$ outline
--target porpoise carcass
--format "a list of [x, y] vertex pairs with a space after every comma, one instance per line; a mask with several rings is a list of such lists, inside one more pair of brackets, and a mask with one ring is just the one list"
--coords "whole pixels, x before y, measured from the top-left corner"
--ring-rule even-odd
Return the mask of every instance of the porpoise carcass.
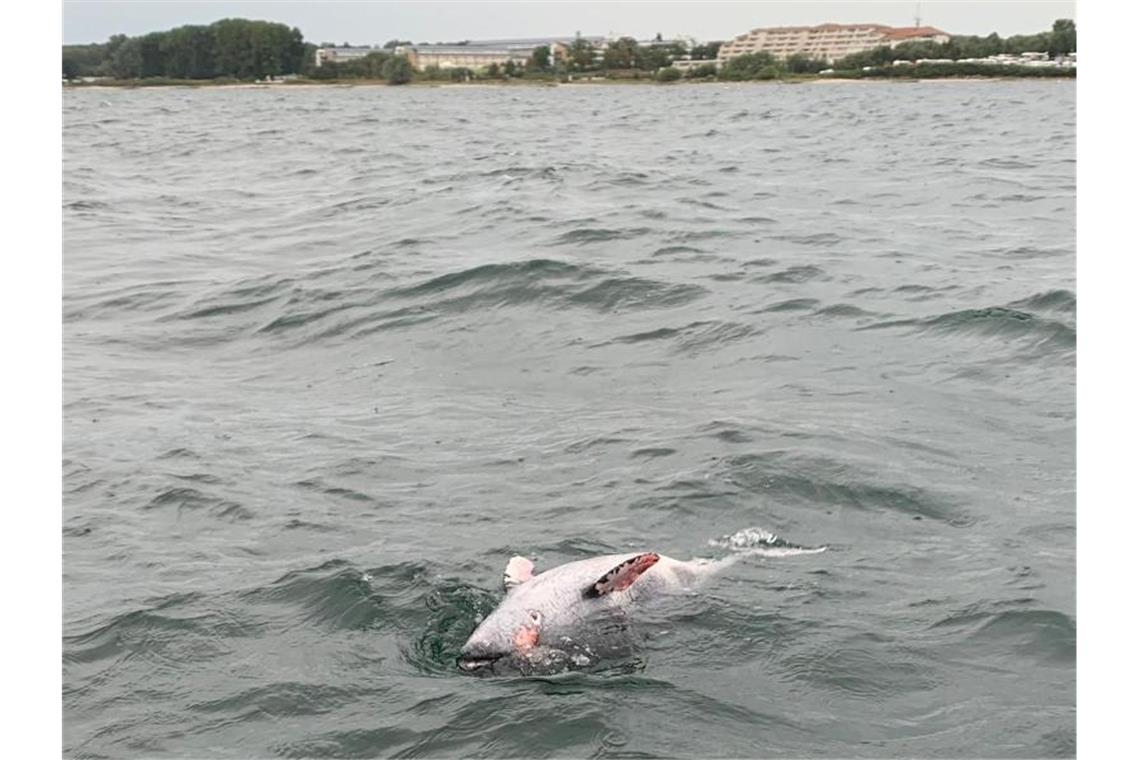
[[759, 534], [762, 547], [752, 547], [719, 560], [697, 559], [683, 562], [651, 551], [601, 556], [570, 562], [535, 575], [533, 561], [517, 555], [508, 562], [503, 579], [508, 593], [499, 606], [478, 625], [461, 650], [457, 664], [463, 671], [481, 674], [548, 673], [588, 666], [613, 655], [628, 651], [631, 640], [626, 623], [626, 613], [664, 595], [692, 590], [710, 576], [749, 554], [782, 555], [822, 552], [826, 547], [808, 548], [792, 546], [767, 533], [753, 529], [727, 537], [732, 548], [743, 548], [734, 540], [743, 533], [753, 539]]

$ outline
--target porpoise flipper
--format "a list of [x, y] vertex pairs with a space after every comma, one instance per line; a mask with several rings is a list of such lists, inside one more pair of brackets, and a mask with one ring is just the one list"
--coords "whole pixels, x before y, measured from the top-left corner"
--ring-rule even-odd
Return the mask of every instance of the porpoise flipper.
[[532, 578], [535, 565], [531, 560], [521, 556], [514, 556], [509, 561], [505, 569], [503, 579], [504, 585], [508, 590], [528, 581]]

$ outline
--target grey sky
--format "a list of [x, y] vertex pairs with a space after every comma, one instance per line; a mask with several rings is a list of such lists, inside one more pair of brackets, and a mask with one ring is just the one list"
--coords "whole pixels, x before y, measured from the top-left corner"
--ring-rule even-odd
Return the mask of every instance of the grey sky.
[[931, 2], [773, 2], [761, 1], [715, 2], [599, 2], [592, 0], [568, 0], [557, 2], [384, 2], [254, 1], [64, 0], [63, 37], [65, 43], [103, 42], [114, 33], [133, 35], [189, 24], [200, 24], [231, 16], [276, 21], [300, 28], [308, 42], [375, 44], [394, 38], [423, 42], [574, 34], [577, 30], [586, 35], [625, 34], [644, 39], [660, 31], [666, 38], [682, 34], [702, 40], [726, 39], [759, 26], [813, 24], [827, 22], [872, 22], [896, 25], [913, 25], [918, 7], [924, 25], [935, 26], [951, 34], [1029, 34], [1049, 29], [1056, 18], [1075, 18], [1075, 2], [978, 0]]

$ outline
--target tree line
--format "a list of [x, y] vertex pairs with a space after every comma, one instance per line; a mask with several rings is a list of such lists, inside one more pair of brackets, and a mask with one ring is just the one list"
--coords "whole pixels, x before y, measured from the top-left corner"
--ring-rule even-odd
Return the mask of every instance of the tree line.
[[313, 46], [306, 45], [299, 29], [278, 23], [240, 19], [223, 19], [207, 26], [190, 25], [134, 37], [115, 35], [103, 44], [63, 46], [63, 76], [68, 79], [85, 76], [106, 76], [122, 79], [141, 79], [159, 77], [178, 79], [212, 79], [221, 77], [252, 79], [300, 73]]
[[[411, 42], [392, 39], [374, 53], [346, 62], [315, 65], [316, 46], [305, 42], [300, 30], [278, 23], [227, 18], [208, 25], [189, 25], [139, 36], [114, 35], [105, 43], [63, 46], [63, 78], [71, 79], [82, 77], [109, 77], [117, 79], [161, 78], [195, 80], [222, 78], [255, 79], [296, 73], [315, 79], [406, 79], [406, 63], [392, 63], [394, 48]], [[488, 71], [461, 70], [456, 74], [427, 71], [423, 78], [468, 80], [477, 76], [496, 78], [529, 75], [564, 75], [617, 70], [655, 72], [686, 56], [696, 60], [715, 61], [720, 42], [709, 42], [687, 51], [680, 43], [664, 42], [658, 34], [656, 44], [641, 45], [631, 37], [619, 38], [600, 53], [590, 41], [579, 36], [569, 45], [566, 56], [554, 56], [549, 46], [538, 46], [525, 64], [508, 63]], [[330, 43], [322, 43], [322, 47], [337, 47]]]
[[396, 55], [390, 51], [397, 45], [391, 45], [382, 50], [377, 50], [362, 57], [342, 62], [325, 62], [319, 66], [307, 61], [302, 73], [307, 77], [319, 81], [350, 79], [386, 80], [389, 84], [404, 84], [412, 81], [416, 74], [407, 57], [402, 55]]
[[922, 79], [931, 78], [964, 77], [1076, 78], [1076, 68], [1044, 67], [979, 63], [971, 63], [963, 61], [953, 61], [946, 63], [921, 63], [905, 66], [888, 66], [872, 68], [868, 71], [861, 69], [835, 70], [834, 76], [847, 79], [880, 78]]

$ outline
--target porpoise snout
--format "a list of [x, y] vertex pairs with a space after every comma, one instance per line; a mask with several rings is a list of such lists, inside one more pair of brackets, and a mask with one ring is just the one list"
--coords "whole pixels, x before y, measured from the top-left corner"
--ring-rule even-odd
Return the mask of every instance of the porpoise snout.
[[506, 653], [493, 651], [488, 647], [478, 643], [469, 643], [462, 648], [457, 663], [460, 668], [468, 672], [490, 671], [496, 662], [503, 657]]

